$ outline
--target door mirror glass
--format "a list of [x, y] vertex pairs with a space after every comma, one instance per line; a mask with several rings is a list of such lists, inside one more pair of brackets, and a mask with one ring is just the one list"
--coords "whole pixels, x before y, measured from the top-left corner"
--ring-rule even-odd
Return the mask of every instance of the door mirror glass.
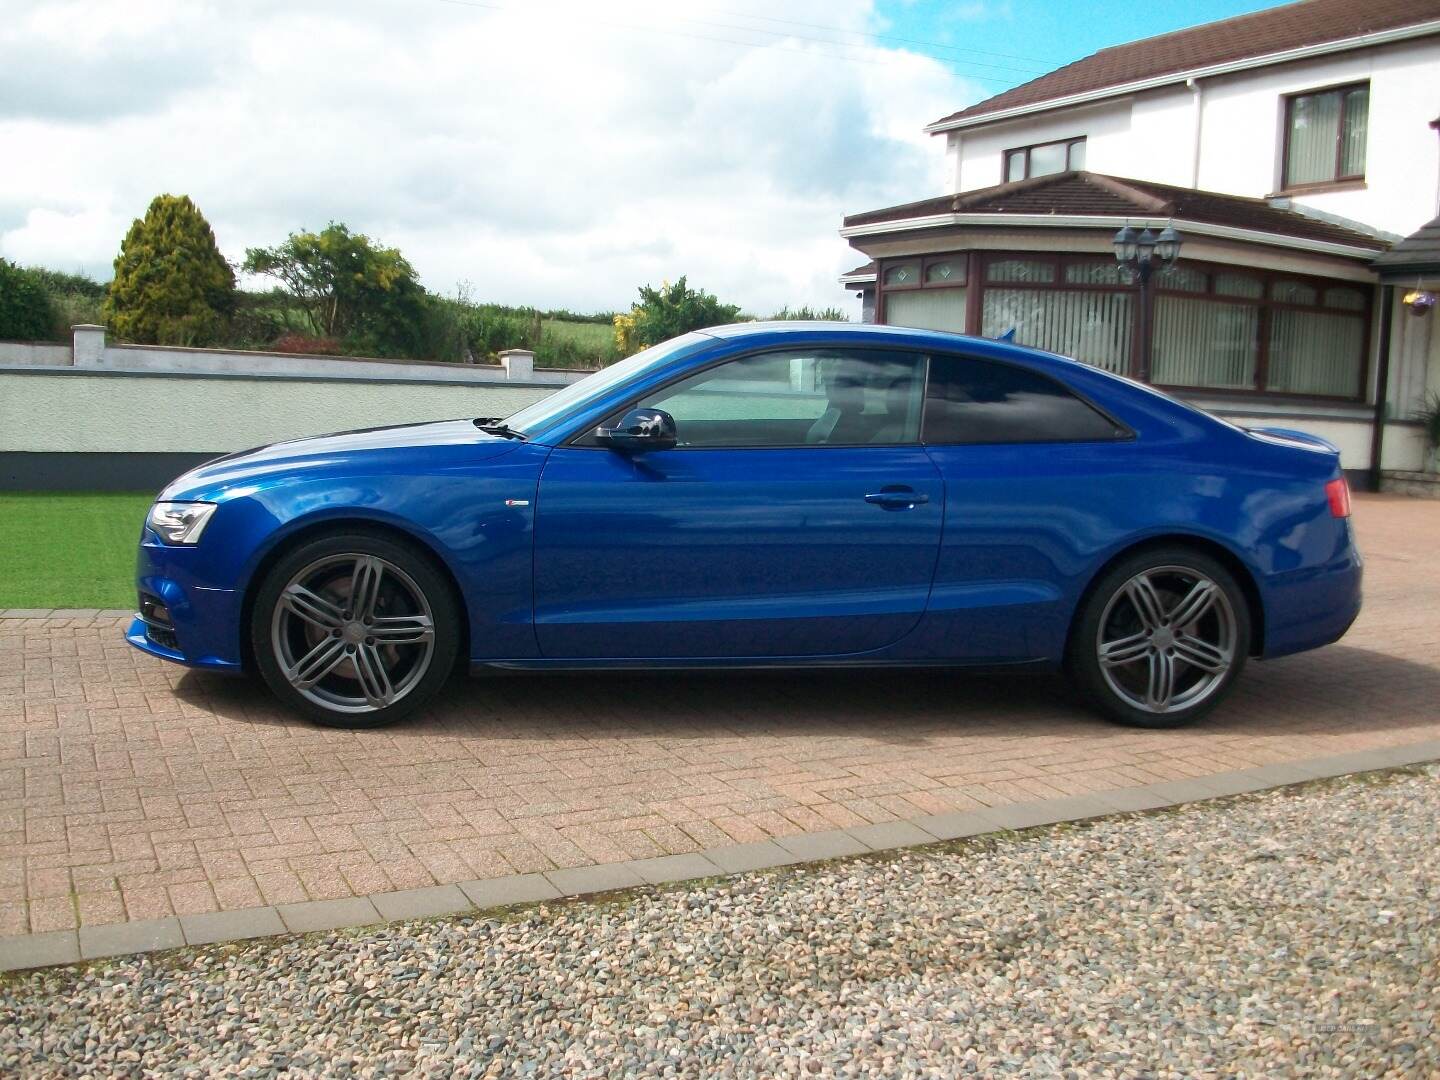
[[633, 453], [648, 450], [661, 450], [673, 448], [677, 441], [677, 430], [675, 420], [667, 411], [651, 408], [636, 408], [627, 412], [615, 427], [597, 429], [596, 436], [599, 441], [617, 450]]

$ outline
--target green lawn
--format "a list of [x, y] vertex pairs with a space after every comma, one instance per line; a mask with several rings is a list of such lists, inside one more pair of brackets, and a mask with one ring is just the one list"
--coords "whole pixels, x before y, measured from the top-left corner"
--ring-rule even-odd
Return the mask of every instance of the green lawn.
[[136, 551], [143, 520], [154, 495], [123, 493], [0, 493], [0, 608], [133, 608], [135, 601], [134, 574]]

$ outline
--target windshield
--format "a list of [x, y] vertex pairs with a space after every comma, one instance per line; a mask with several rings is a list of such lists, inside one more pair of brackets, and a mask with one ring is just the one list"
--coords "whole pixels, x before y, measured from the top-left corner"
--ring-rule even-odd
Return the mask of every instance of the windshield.
[[580, 411], [591, 401], [615, 387], [638, 378], [665, 363], [714, 342], [714, 338], [698, 333], [690, 333], [649, 348], [586, 377], [505, 418], [504, 427], [527, 437], [533, 436], [566, 416]]

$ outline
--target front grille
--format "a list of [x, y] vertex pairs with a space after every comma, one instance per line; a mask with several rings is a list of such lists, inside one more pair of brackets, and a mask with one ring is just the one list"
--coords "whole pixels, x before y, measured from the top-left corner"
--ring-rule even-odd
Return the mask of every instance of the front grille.
[[146, 623], [146, 638], [158, 646], [171, 651], [180, 652], [179, 640], [174, 630], [160, 627]]

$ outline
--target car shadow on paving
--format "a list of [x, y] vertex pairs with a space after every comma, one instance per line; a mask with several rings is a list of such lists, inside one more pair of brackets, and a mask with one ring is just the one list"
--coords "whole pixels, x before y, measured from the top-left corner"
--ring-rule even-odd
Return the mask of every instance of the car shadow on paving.
[[[935, 734], [973, 733], [1052, 738], [1068, 734], [1093, 736], [1111, 726], [1087, 709], [1062, 676], [1039, 670], [986, 671], [957, 669], [832, 669], [810, 670], [500, 673], [455, 677], [435, 705], [384, 732], [395, 738], [535, 736], [581, 734], [588, 739], [657, 735], [670, 739], [713, 738], [717, 733], [787, 737], [860, 736], [897, 748], [924, 748]], [[1382, 715], [1388, 728], [1432, 725], [1440, 708], [1440, 669], [1376, 650], [1340, 644], [1314, 652], [1250, 665], [1230, 699], [1197, 728], [1209, 734], [1257, 734], [1257, 720], [1269, 734], [1363, 730], [1367, 718]], [[308, 727], [308, 721], [283, 711], [258, 680], [189, 672], [176, 683], [176, 696], [192, 706], [246, 726]]]

